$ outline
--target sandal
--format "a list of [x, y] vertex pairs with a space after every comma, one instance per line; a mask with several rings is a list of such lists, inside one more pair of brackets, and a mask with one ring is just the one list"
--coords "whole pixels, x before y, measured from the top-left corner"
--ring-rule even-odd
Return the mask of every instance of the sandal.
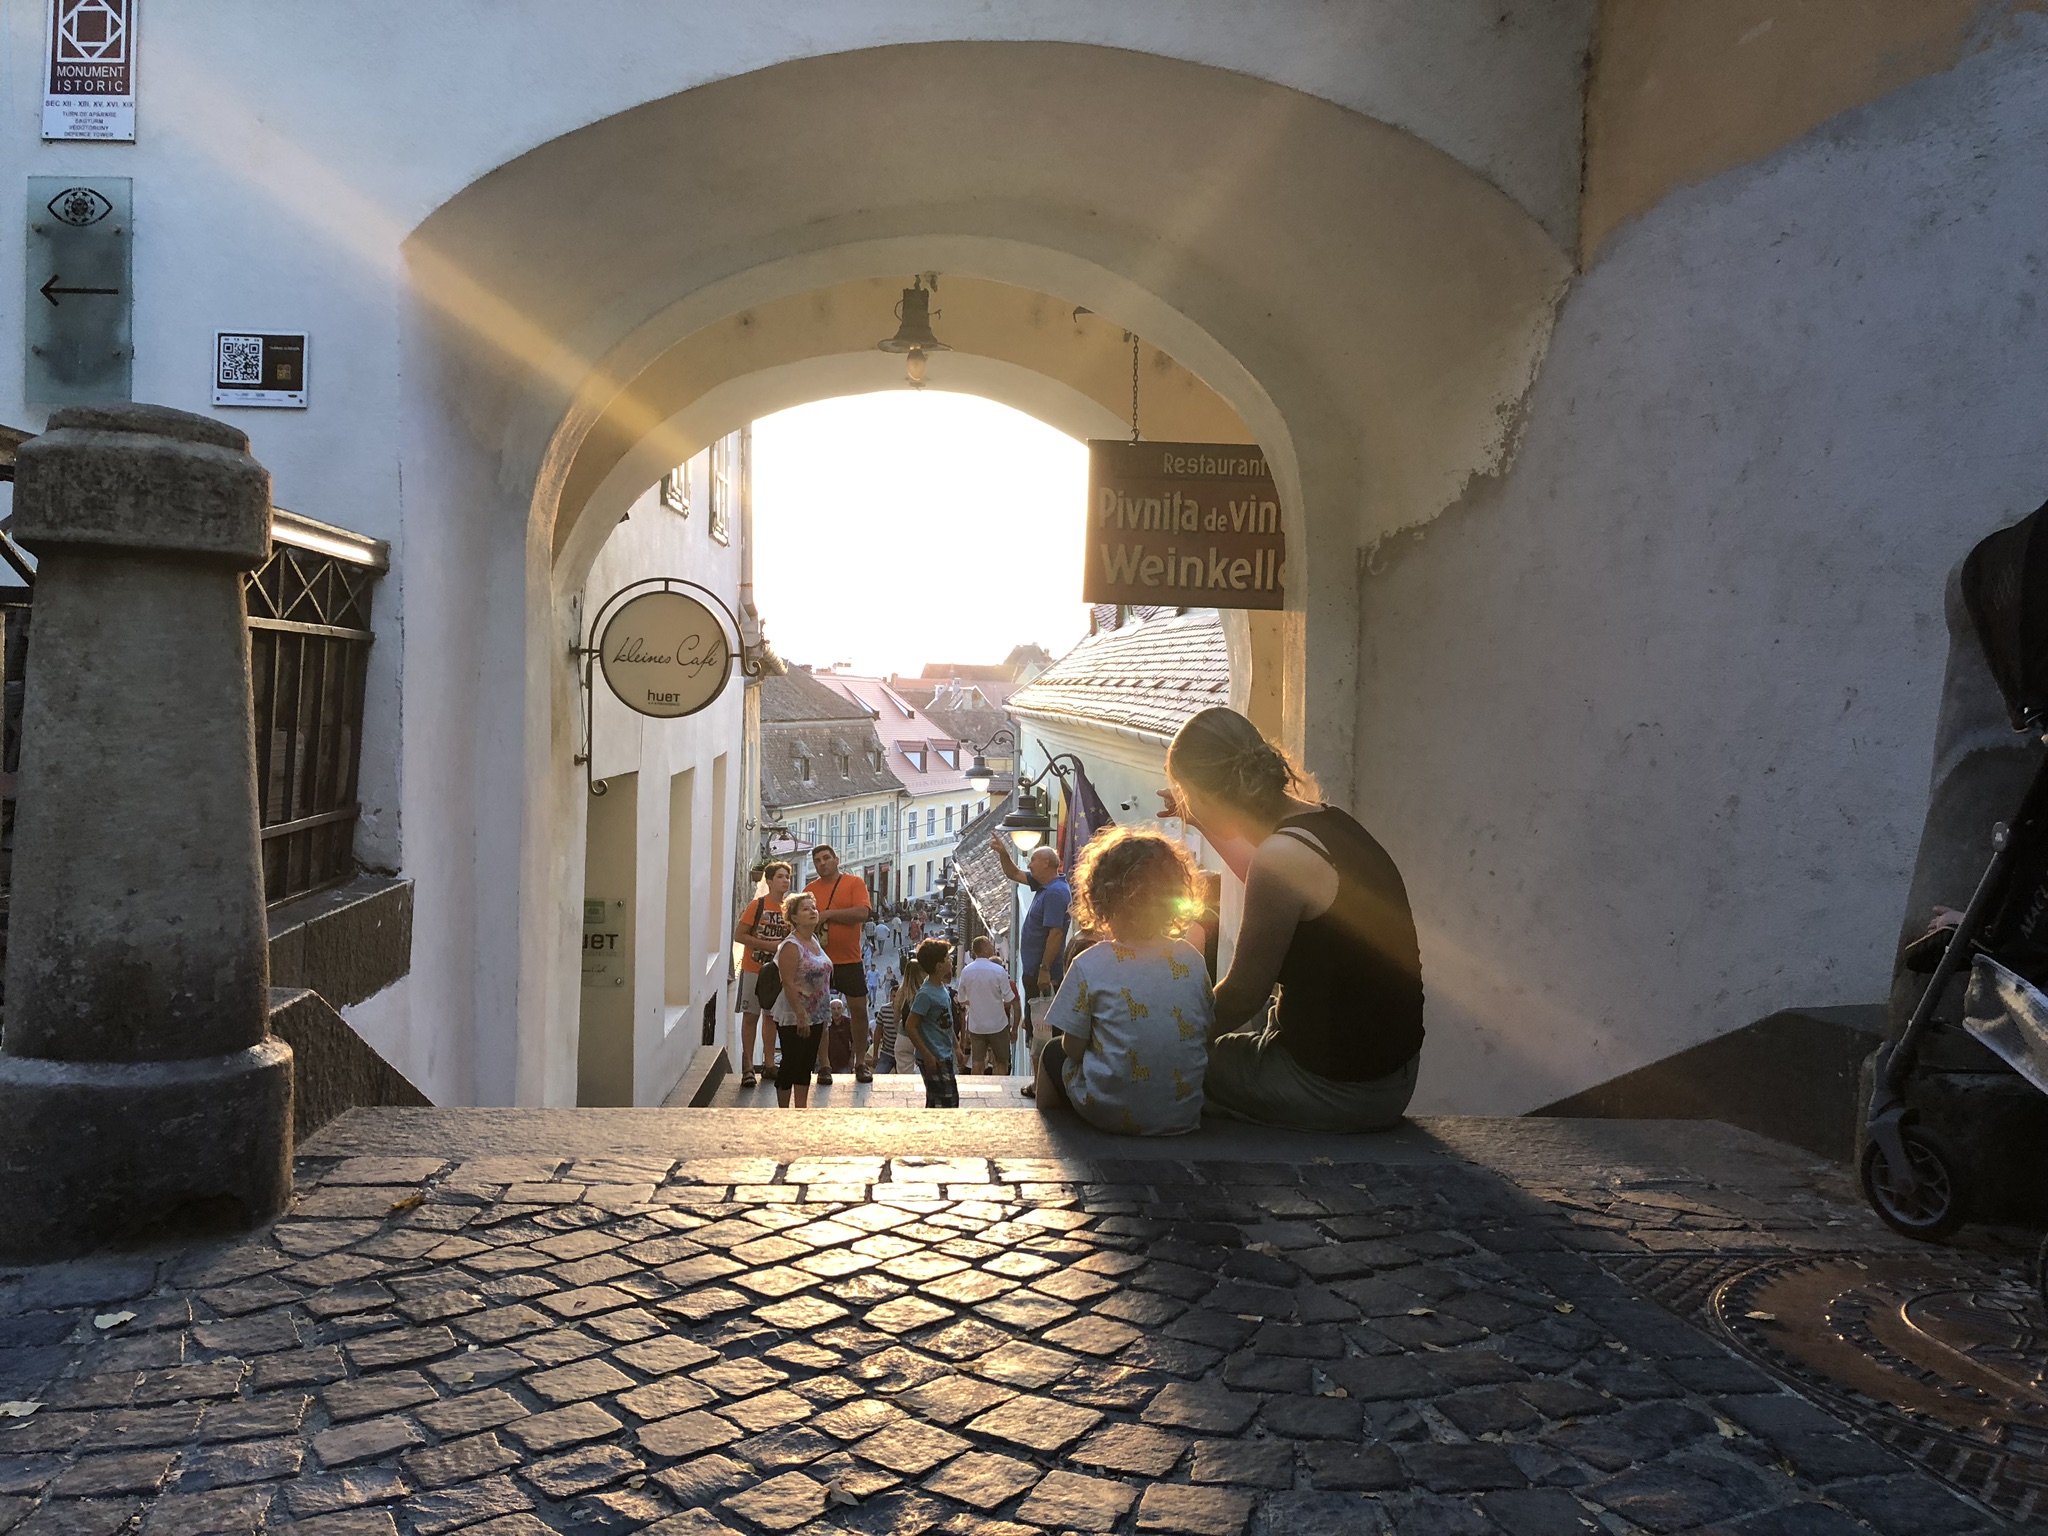
[[865, 1063], [857, 1065], [855, 1072], [856, 1081], [860, 1083], [873, 1083], [873, 1074], [871, 1068]]
[[750, 1066], [743, 1070], [740, 1083], [741, 1088], [750, 1089], [758, 1085], [758, 1080], [755, 1070]]

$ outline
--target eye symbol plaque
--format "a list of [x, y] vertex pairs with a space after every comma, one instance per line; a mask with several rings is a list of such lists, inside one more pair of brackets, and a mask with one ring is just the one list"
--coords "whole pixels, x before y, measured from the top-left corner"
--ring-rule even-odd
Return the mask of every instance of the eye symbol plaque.
[[608, 687], [627, 708], [653, 718], [680, 718], [702, 711], [721, 695], [731, 674], [731, 654], [724, 626], [708, 606], [682, 591], [649, 591], [629, 600], [607, 621], [598, 643], [598, 662]]

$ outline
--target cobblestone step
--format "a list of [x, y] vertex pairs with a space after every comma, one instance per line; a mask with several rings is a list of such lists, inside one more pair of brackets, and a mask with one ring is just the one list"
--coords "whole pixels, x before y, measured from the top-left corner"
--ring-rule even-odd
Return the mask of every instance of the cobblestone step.
[[[1641, 1297], [1601, 1259], [1652, 1253], [1608, 1214], [1625, 1206], [1714, 1252], [1732, 1239], [1877, 1240], [1825, 1171], [1729, 1133], [1631, 1131], [1558, 1135], [1527, 1123], [1430, 1122], [1387, 1138], [1291, 1138], [1234, 1130], [1161, 1144], [1061, 1132], [1034, 1113], [712, 1112], [358, 1111], [306, 1146], [291, 1215], [249, 1238], [0, 1276], [0, 1399], [37, 1406], [0, 1425], [0, 1530], [182, 1536], [276, 1528], [314, 1536], [526, 1536], [653, 1529], [665, 1536], [1013, 1536], [1073, 1530], [1199, 1536], [1369, 1536], [1372, 1532], [1955, 1532], [1999, 1529], [1996, 1519], [1782, 1387], [1725, 1343]], [[1759, 1179], [1760, 1195], [1714, 1182], [1732, 1169]]]

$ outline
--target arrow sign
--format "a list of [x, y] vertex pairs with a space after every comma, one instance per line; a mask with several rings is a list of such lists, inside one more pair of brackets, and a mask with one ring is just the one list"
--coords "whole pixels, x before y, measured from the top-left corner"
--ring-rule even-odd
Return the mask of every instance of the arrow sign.
[[53, 274], [51, 278], [38, 290], [52, 306], [59, 306], [59, 294], [80, 295], [118, 295], [121, 291], [117, 288], [99, 287], [62, 287], [57, 285], [61, 282], [61, 274]]

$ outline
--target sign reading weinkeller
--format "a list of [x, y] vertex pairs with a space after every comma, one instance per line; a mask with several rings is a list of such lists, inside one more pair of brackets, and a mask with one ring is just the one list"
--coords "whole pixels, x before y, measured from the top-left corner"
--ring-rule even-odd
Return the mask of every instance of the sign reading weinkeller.
[[731, 672], [731, 654], [724, 625], [708, 606], [684, 592], [664, 589], [645, 592], [625, 602], [607, 621], [598, 642], [598, 661], [607, 685], [625, 706], [641, 714], [658, 718], [680, 718], [703, 710], [723, 692]]
[[1263, 451], [1256, 445], [1090, 441], [1089, 514], [1083, 596], [1084, 602], [1251, 609], [1283, 608], [1284, 540], [1277, 489]]

